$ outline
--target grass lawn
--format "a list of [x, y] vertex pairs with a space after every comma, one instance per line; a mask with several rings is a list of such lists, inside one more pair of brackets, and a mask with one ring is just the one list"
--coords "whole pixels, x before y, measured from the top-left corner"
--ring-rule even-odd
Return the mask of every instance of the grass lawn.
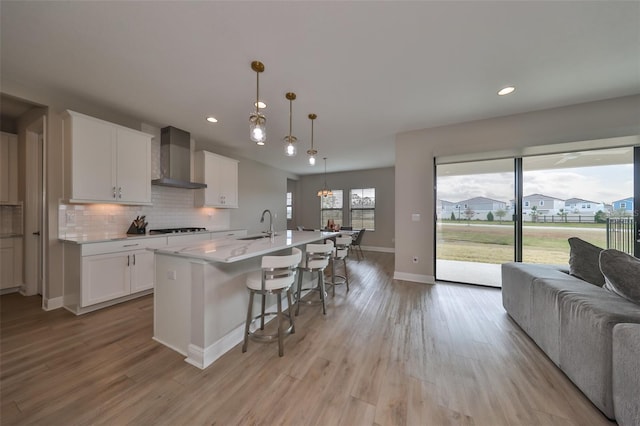
[[[451, 222], [438, 223], [436, 239], [437, 259], [454, 260], [487, 263], [501, 263], [513, 261], [514, 255], [514, 238], [513, 223], [502, 222], [506, 226], [494, 226], [500, 223], [492, 222], [472, 221], [467, 224]], [[606, 247], [606, 237], [605, 226], [601, 224], [568, 224], [527, 224], [523, 228], [523, 261], [535, 263], [564, 264], [568, 263], [569, 257], [569, 245], [567, 241], [569, 237], [578, 237], [600, 247]]]

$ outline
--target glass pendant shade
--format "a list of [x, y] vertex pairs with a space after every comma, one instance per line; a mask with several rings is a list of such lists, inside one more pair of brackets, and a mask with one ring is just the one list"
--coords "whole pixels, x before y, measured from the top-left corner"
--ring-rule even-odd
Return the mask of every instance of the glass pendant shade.
[[309, 155], [308, 161], [310, 166], [314, 166], [316, 162], [316, 158], [315, 157], [318, 152], [318, 151], [314, 149], [314, 121], [317, 117], [317, 115], [312, 113], [308, 115], [308, 117], [311, 121], [311, 149], [307, 150], [307, 154]]
[[265, 127], [266, 119], [264, 115], [259, 113], [252, 113], [250, 117], [250, 139], [259, 145], [263, 145], [266, 140], [266, 129]]
[[285, 147], [285, 155], [289, 157], [293, 157], [297, 155], [297, 150], [296, 146], [297, 138], [294, 136], [292, 136], [292, 101], [296, 99], [296, 94], [292, 92], [288, 92], [285, 96], [287, 100], [289, 100], [290, 105], [289, 118], [289, 135], [284, 137]]
[[266, 118], [263, 114], [259, 112], [259, 75], [265, 70], [264, 64], [258, 61], [252, 61], [251, 66], [252, 70], [256, 72], [256, 93], [255, 112], [252, 112], [249, 119], [250, 129], [250, 140], [259, 145], [264, 145], [266, 140]]
[[297, 142], [297, 138], [294, 136], [288, 136], [284, 138], [286, 144], [285, 145], [285, 155], [291, 157], [296, 156], [297, 152], [297, 149], [295, 143]]

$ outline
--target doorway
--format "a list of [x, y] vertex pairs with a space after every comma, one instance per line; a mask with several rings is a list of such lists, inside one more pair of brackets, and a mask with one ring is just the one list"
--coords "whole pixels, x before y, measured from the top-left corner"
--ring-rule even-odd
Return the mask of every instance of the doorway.
[[43, 114], [26, 124], [24, 143], [25, 141], [25, 169], [23, 174], [25, 183], [24, 198], [24, 285], [22, 293], [26, 295], [39, 295], [44, 296], [44, 249], [43, 238], [45, 234], [44, 209], [45, 192], [43, 179], [44, 175], [44, 152], [46, 128], [46, 118]]

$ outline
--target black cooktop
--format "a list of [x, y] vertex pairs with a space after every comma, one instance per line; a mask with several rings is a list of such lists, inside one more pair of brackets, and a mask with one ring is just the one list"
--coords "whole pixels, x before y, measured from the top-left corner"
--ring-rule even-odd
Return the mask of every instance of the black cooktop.
[[149, 234], [160, 234], [181, 233], [198, 232], [202, 231], [206, 231], [206, 228], [202, 227], [183, 227], [179, 228], [175, 228], [155, 229], [149, 230]]

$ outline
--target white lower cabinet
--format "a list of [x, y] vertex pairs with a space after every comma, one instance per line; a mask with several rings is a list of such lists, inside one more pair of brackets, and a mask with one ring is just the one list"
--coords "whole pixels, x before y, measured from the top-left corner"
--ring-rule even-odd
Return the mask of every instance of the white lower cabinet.
[[13, 289], [10, 291], [14, 291], [23, 285], [22, 270], [22, 237], [14, 237], [0, 239], [0, 295], [2, 290]]
[[82, 263], [83, 277], [82, 307], [88, 306], [125, 296], [145, 290], [154, 289], [154, 253], [146, 250], [139, 250], [125, 253], [116, 253], [83, 257]]
[[146, 249], [163, 247], [167, 245], [167, 237], [159, 237], [146, 239], [128, 240], [85, 244], [65, 243], [65, 274], [64, 307], [77, 314], [81, 314], [147, 294], [154, 288], [155, 276], [154, 252]]

